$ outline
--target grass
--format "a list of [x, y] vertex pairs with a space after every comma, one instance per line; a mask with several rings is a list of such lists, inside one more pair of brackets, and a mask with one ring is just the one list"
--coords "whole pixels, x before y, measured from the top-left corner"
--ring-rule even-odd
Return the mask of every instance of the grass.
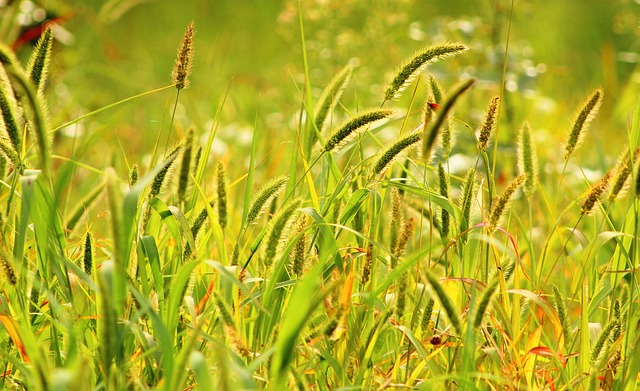
[[[485, 98], [470, 77], [450, 85], [423, 77], [433, 53], [451, 53], [429, 47], [407, 60], [380, 96], [378, 110], [344, 106], [339, 96], [352, 79], [350, 67], [338, 73], [317, 102], [312, 91], [303, 32], [302, 47], [305, 71], [295, 138], [273, 149], [285, 167], [280, 171], [267, 168], [261, 146], [271, 144], [255, 125], [251, 147], [233, 152], [248, 159], [248, 169], [235, 160], [211, 163], [209, 154], [221, 122], [222, 102], [209, 133], [186, 132], [185, 137], [168, 146], [177, 105], [187, 93], [188, 74], [173, 80], [178, 87], [168, 128], [147, 145], [152, 158], [147, 170], [127, 162], [125, 167], [92, 166], [84, 152], [100, 142], [92, 137], [78, 136], [69, 155], [58, 155], [46, 135], [61, 126], [49, 123], [42, 87], [50, 48], [40, 43], [34, 55], [43, 66], [38, 76], [27, 72], [4, 46], [0, 58], [7, 77], [1, 102], [4, 123], [20, 124], [20, 133], [7, 134], [1, 186], [0, 386], [10, 389], [48, 390], [81, 389], [314, 389], [533, 389], [636, 390], [640, 371], [638, 293], [640, 181], [636, 150], [640, 131], [640, 108], [633, 115], [626, 147], [610, 152], [621, 161], [594, 181], [581, 164], [578, 137], [586, 137], [603, 92], [599, 89], [581, 106], [576, 101], [577, 123], [565, 130], [571, 147], [537, 149], [536, 130], [522, 124], [520, 141], [504, 146], [497, 138], [502, 98]], [[453, 171], [452, 150], [468, 156], [466, 167]], [[441, 58], [442, 63], [466, 64], [464, 52], [453, 58]], [[477, 121], [471, 113], [489, 106], [483, 121]], [[465, 45], [448, 43], [437, 47], [461, 51]], [[425, 100], [423, 112], [417, 115], [412, 105]]]

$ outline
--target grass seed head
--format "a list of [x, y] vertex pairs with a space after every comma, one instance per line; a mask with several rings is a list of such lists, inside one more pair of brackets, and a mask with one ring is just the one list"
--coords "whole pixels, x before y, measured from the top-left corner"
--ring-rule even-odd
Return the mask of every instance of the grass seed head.
[[304, 233], [307, 228], [307, 215], [303, 214], [298, 220], [298, 223], [296, 229], [296, 234], [301, 235], [298, 241], [295, 245], [291, 255], [291, 268], [292, 274], [299, 277], [303, 274], [307, 256], [308, 250], [308, 244], [307, 235]]
[[14, 91], [10, 87], [10, 85], [4, 86], [4, 83], [0, 83], [0, 113], [2, 116], [2, 122], [4, 125], [5, 132], [10, 141], [14, 151], [21, 151], [22, 143], [22, 135], [17, 122], [14, 108], [15, 102], [11, 97]]
[[0, 151], [6, 158], [15, 167], [19, 167], [21, 163], [18, 154], [14, 149], [12, 145], [11, 145], [1, 138], [0, 139]]
[[429, 328], [429, 324], [431, 319], [431, 315], [432, 315], [435, 302], [432, 298], [428, 297], [425, 307], [422, 314], [421, 325], [421, 329], [423, 333]]
[[139, 169], [137, 164], [134, 164], [131, 168], [129, 174], [129, 183], [130, 187], [133, 187], [136, 183], [139, 177]]
[[42, 94], [47, 76], [49, 62], [51, 55], [51, 51], [53, 40], [53, 31], [51, 27], [47, 27], [38, 41], [27, 66], [27, 72], [37, 92]]
[[270, 229], [266, 237], [265, 245], [263, 253], [264, 257], [263, 258], [266, 266], [270, 268], [278, 253], [278, 249], [281, 239], [285, 234], [289, 225], [289, 222], [300, 206], [302, 200], [293, 200], [290, 204], [279, 211], [270, 222]]
[[[391, 190], [391, 209], [389, 227], [390, 227], [389, 242], [389, 247], [391, 251], [391, 255], [395, 253], [397, 243], [400, 229], [404, 216], [402, 206], [402, 197], [397, 188], [393, 187]], [[391, 269], [395, 268], [397, 261], [396, 257], [392, 256], [391, 259]]]
[[178, 50], [178, 54], [172, 73], [172, 80], [176, 88], [180, 90], [188, 87], [190, 83], [189, 78], [191, 71], [192, 62], [194, 50], [194, 23], [192, 22], [187, 27], [180, 46]]
[[246, 225], [253, 224], [267, 203], [277, 196], [277, 194], [281, 191], [288, 181], [287, 177], [283, 176], [280, 176], [266, 183], [256, 194], [251, 201], [247, 218]]
[[355, 134], [367, 125], [371, 123], [388, 117], [393, 114], [393, 110], [372, 110], [352, 119], [344, 124], [335, 132], [331, 136], [325, 143], [323, 148], [323, 152], [330, 152], [341, 147], [351, 139]]
[[623, 196], [627, 189], [629, 182], [629, 178], [632, 174], [633, 162], [636, 162], [640, 156], [640, 147], [638, 147], [634, 150], [632, 158], [629, 154], [629, 151], [624, 151], [620, 157], [616, 165], [613, 169], [612, 183], [610, 189], [608, 197], [608, 202], [614, 202], [617, 198]]
[[374, 167], [374, 172], [376, 175], [379, 174], [388, 168], [399, 154], [406, 149], [416, 144], [421, 141], [422, 137], [422, 132], [417, 131], [402, 138], [388, 148], [377, 161]]
[[182, 158], [180, 161], [180, 166], [179, 171], [177, 192], [178, 194], [178, 199], [180, 203], [184, 203], [187, 192], [189, 183], [189, 175], [191, 171], [192, 156], [194, 133], [194, 129], [190, 128], [187, 134], [187, 136], [184, 142], [184, 147], [182, 153]]
[[90, 232], [87, 232], [85, 236], [84, 242], [83, 263], [84, 271], [91, 276], [93, 267], [93, 251], [92, 236]]
[[217, 168], [217, 195], [218, 205], [218, 218], [220, 227], [224, 230], [227, 224], [227, 217], [228, 213], [227, 208], [226, 180], [226, 172], [223, 163], [219, 161]]
[[471, 212], [475, 190], [476, 183], [475, 178], [476, 172], [474, 166], [467, 172], [460, 200], [461, 217], [460, 228], [461, 238], [463, 242], [466, 242], [467, 234], [465, 231], [469, 228], [471, 217]]
[[482, 125], [480, 129], [479, 137], [477, 143], [477, 147], [479, 151], [484, 152], [488, 147], [494, 132], [496, 125], [498, 116], [498, 112], [500, 100], [499, 95], [492, 98], [484, 118]]
[[148, 198], [150, 199], [160, 194], [162, 188], [168, 173], [170, 169], [174, 163], [178, 155], [179, 147], [171, 152], [165, 162], [161, 163], [163, 166], [160, 170], [155, 176], [151, 184]]
[[474, 328], [477, 329], [482, 325], [482, 321], [493, 296], [499, 286], [499, 279], [496, 277], [494, 277], [485, 289], [475, 314], [473, 325]]
[[429, 77], [429, 82], [433, 96], [433, 100], [436, 104], [440, 104], [442, 102], [443, 96], [443, 90], [442, 88], [436, 79], [432, 76]]
[[491, 211], [489, 221], [488, 228], [489, 232], [495, 231], [504, 215], [505, 214], [512, 199], [512, 197], [515, 192], [523, 183], [527, 175], [521, 174], [513, 180], [506, 190], [501, 195], [496, 202]]
[[531, 138], [531, 130], [528, 122], [524, 122], [519, 132], [518, 145], [518, 170], [520, 174], [526, 175], [524, 181], [523, 190], [528, 197], [532, 196], [536, 189], [536, 185], [537, 181], [539, 168], [536, 149]]
[[448, 318], [451, 325], [455, 331], [459, 336], [463, 335], [463, 330], [462, 325], [458, 311], [455, 308], [451, 300], [437, 278], [430, 273], [426, 273], [427, 280], [429, 284], [438, 298], [444, 311]]
[[17, 284], [17, 279], [15, 269], [5, 255], [0, 251], [0, 269], [2, 269], [2, 273], [6, 281], [10, 284], [14, 286]]
[[413, 218], [409, 218], [402, 226], [394, 251], [393, 255], [397, 258], [401, 257], [404, 254], [406, 246], [408, 243], [410, 238], [413, 233], [415, 221]]
[[557, 285], [552, 285], [554, 297], [554, 308], [555, 308], [562, 327], [562, 334], [563, 332], [565, 346], [569, 345], [570, 339], [569, 322], [568, 315], [568, 311], [567, 307], [566, 300], [561, 293]]
[[568, 160], [572, 153], [575, 151], [582, 141], [587, 128], [597, 113], [598, 110], [601, 105], [603, 98], [603, 93], [602, 89], [596, 89], [591, 96], [583, 106], [579, 113], [577, 114], [567, 141], [565, 146], [564, 159]]
[[468, 47], [460, 43], [443, 43], [426, 48], [421, 51], [402, 66], [385, 91], [384, 101], [396, 99], [400, 94], [429, 64], [438, 60], [457, 55], [469, 49]]
[[582, 204], [580, 212], [581, 216], [592, 214], [593, 211], [602, 194], [604, 193], [608, 186], [612, 176], [612, 172], [607, 172], [600, 180], [599, 182], [593, 185], [585, 199]]
[[[332, 79], [330, 83], [324, 91], [314, 111], [315, 117], [315, 125], [318, 132], [322, 132], [325, 120], [334, 109], [338, 102], [346, 86], [350, 79], [353, 69], [350, 65], [347, 65]], [[313, 139], [315, 143], [315, 136]]]
[[367, 246], [365, 254], [363, 268], [361, 278], [361, 282], [362, 286], [365, 286], [369, 280], [371, 273], [373, 265], [373, 244], [369, 243]]

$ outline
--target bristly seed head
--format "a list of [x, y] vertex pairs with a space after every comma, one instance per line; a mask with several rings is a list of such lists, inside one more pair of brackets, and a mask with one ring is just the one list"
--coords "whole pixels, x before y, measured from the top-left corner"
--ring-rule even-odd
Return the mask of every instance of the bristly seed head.
[[135, 164], [131, 167], [129, 175], [129, 184], [130, 186], [134, 186], [136, 183], [138, 179], [139, 175], [139, 169], [137, 164]]
[[172, 80], [176, 88], [180, 90], [189, 86], [189, 78], [191, 71], [192, 62], [194, 49], [194, 45], [193, 41], [194, 37], [194, 24], [192, 21], [187, 27], [183, 37], [182, 43], [181, 43], [173, 70], [172, 75]]
[[530, 198], [535, 191], [539, 167], [535, 146], [531, 138], [531, 130], [528, 122], [524, 122], [520, 130], [518, 142], [518, 169], [521, 174], [525, 174], [526, 176], [523, 188], [526, 195]]
[[576, 117], [565, 147], [564, 160], [568, 160], [570, 156], [580, 144], [584, 137], [584, 133], [589, 124], [595, 116], [603, 100], [603, 93], [602, 89], [596, 89], [592, 94], [588, 101], [584, 104], [582, 109]]
[[37, 92], [42, 94], [46, 80], [49, 61], [51, 54], [51, 49], [53, 41], [53, 32], [51, 27], [47, 27], [38, 41], [31, 57], [28, 63], [27, 72]]
[[487, 110], [480, 132], [478, 140], [477, 145], [478, 150], [482, 152], [486, 151], [494, 131], [496, 124], [500, 98], [496, 96], [492, 98], [492, 99]]
[[633, 169], [632, 164], [637, 161], [640, 156], [640, 147], [637, 147], [634, 151], [632, 157], [629, 155], [629, 151], [625, 150], [612, 171], [613, 172], [612, 183], [608, 198], [608, 202], [613, 202], [619, 197], [623, 195], [628, 187], [629, 178], [632, 174]]
[[514, 193], [523, 183], [525, 179], [526, 175], [522, 174], [513, 180], [507, 189], [501, 195], [498, 199], [493, 208], [490, 215], [488, 227], [489, 232], [493, 232], [497, 228], [500, 221], [507, 209]]
[[349, 121], [336, 131], [332, 135], [326, 142], [323, 148], [323, 152], [330, 152], [335, 149], [338, 148], [348, 141], [358, 130], [371, 123], [388, 117], [393, 114], [393, 110], [373, 110], [356, 117]]
[[468, 47], [460, 43], [445, 43], [432, 46], [425, 49], [416, 55], [403, 66], [401, 68], [387, 88], [385, 92], [385, 101], [397, 98], [402, 90], [415, 79], [416, 76], [426, 68], [429, 64], [438, 60], [459, 54], [467, 50]]
[[476, 172], [474, 167], [469, 169], [466, 175], [465, 180], [460, 199], [460, 208], [462, 213], [459, 230], [461, 234], [461, 238], [462, 242], [466, 242], [467, 237], [467, 233], [465, 232], [469, 227], [471, 216], [472, 203], [475, 190], [475, 176]]
[[604, 192], [607, 188], [609, 183], [612, 176], [612, 172], [607, 172], [601, 179], [601, 180], [592, 187], [589, 193], [582, 204], [580, 214], [584, 216], [592, 213], [594, 208], [600, 197]]

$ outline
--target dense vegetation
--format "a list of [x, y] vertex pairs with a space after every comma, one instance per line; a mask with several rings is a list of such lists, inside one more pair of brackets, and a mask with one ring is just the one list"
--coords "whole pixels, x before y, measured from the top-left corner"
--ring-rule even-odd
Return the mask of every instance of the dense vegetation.
[[[240, 129], [224, 122], [227, 100], [235, 99], [233, 87], [222, 96], [208, 129], [189, 123], [183, 103], [188, 98], [193, 60], [200, 52], [197, 29], [189, 23], [180, 42], [170, 85], [124, 98], [61, 121], [60, 105], [47, 99], [54, 32], [46, 27], [25, 62], [7, 45], [0, 45], [0, 179], [0, 384], [3, 389], [56, 390], [75, 389], [222, 389], [575, 389], [636, 390], [640, 368], [638, 289], [640, 189], [640, 109], [620, 115], [630, 120], [624, 133], [627, 145], [607, 144], [604, 152], [586, 142], [609, 98], [607, 89], [591, 84], [582, 102], [568, 102], [565, 124], [548, 124], [549, 131], [563, 133], [563, 145], [548, 141], [549, 136], [512, 112], [521, 104], [505, 66], [510, 59], [507, 45], [491, 53], [503, 64], [492, 83], [468, 73], [478, 55], [473, 43], [451, 38], [427, 44], [390, 73], [385, 86], [360, 86], [356, 64], [347, 64], [318, 88], [312, 85], [303, 6], [295, 16], [301, 44], [302, 81], [296, 85], [299, 102], [270, 118], [281, 126], [281, 133], [265, 132], [259, 110], [247, 144]], [[111, 140], [96, 118], [170, 89], [175, 95], [158, 132], [140, 131], [144, 138], [132, 148], [126, 142], [140, 136], [119, 133]], [[225, 158], [215, 152], [220, 130], [227, 133]], [[602, 156], [598, 169], [582, 165], [588, 154]], [[376, 96], [361, 99], [372, 107], [361, 108], [360, 89]], [[112, 115], [110, 126], [118, 127], [118, 115]], [[122, 132], [133, 132], [124, 119]], [[227, 142], [235, 129], [236, 144]], [[144, 149], [146, 158], [131, 149]]]

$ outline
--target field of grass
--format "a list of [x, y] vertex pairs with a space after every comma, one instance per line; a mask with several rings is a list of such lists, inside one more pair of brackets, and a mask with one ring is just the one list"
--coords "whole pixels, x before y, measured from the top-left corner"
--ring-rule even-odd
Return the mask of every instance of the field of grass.
[[[583, 9], [557, 3], [546, 8], [523, 2], [452, 2], [449, 7], [409, 0], [390, 2], [285, 1], [240, 3], [195, 1], [184, 4], [122, 0], [103, 4], [56, 2], [60, 25], [44, 29], [36, 42], [18, 45], [25, 14], [41, 6], [29, 1], [0, 2], [0, 132], [0, 389], [19, 390], [380, 390], [384, 389], [449, 390], [636, 390], [640, 385], [640, 252], [640, 110], [634, 64], [638, 12], [627, 1], [587, 2]], [[574, 20], [577, 32], [564, 31], [551, 22]]]

